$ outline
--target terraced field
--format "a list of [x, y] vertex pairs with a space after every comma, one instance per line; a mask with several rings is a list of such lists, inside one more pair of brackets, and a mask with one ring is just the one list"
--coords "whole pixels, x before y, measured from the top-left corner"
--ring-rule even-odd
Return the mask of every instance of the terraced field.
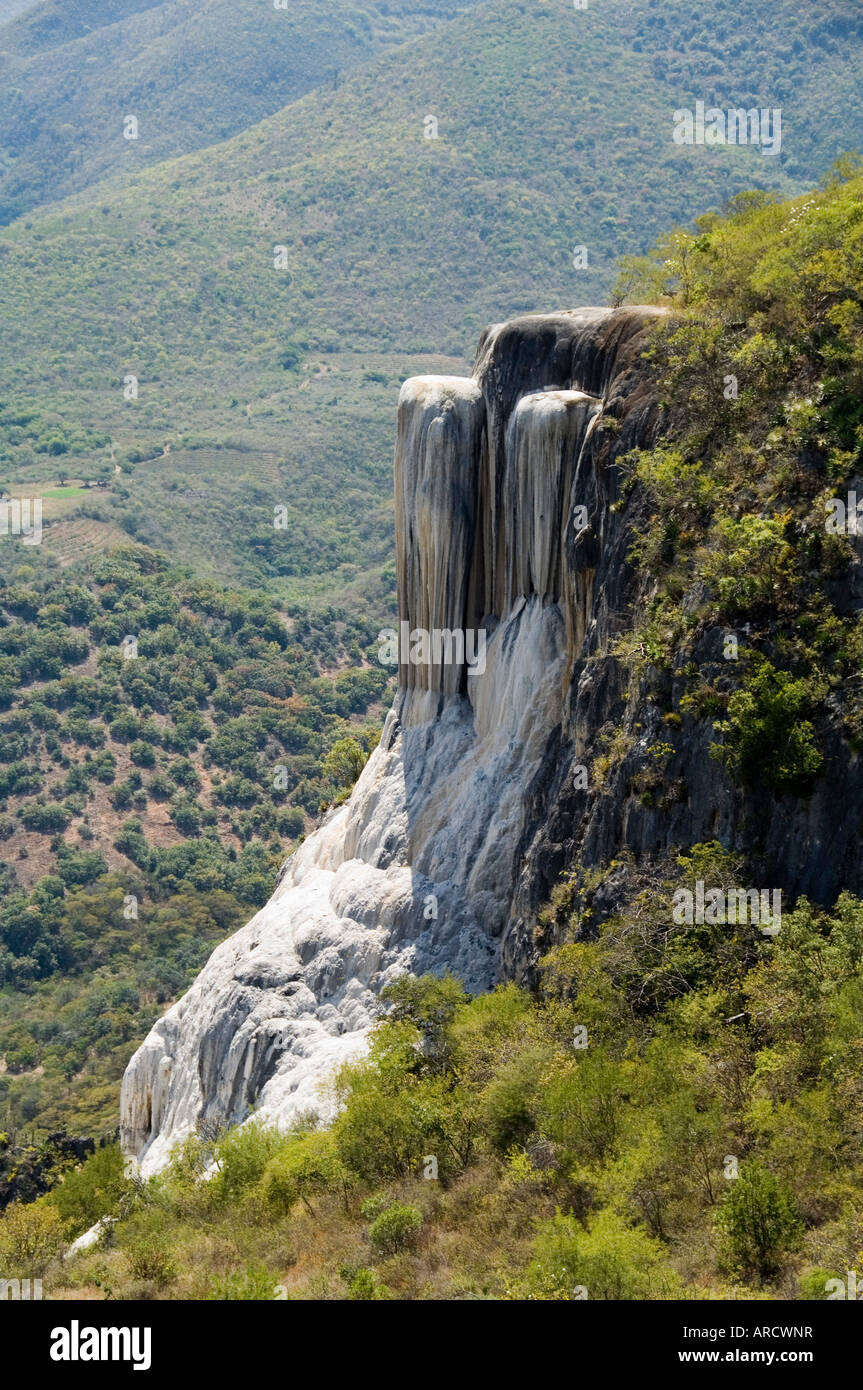
[[61, 566], [65, 568], [98, 553], [106, 551], [124, 543], [128, 538], [122, 530], [113, 524], [90, 518], [76, 518], [71, 520], [54, 522], [44, 530], [42, 543], [49, 552], [56, 557]]

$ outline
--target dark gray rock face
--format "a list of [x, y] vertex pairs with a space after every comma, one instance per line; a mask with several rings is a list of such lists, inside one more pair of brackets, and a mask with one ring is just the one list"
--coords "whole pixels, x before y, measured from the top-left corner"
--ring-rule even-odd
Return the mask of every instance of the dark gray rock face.
[[[637, 865], [710, 839], [744, 855], [754, 881], [781, 889], [785, 903], [802, 896], [829, 906], [842, 889], [863, 893], [863, 862], [855, 844], [863, 819], [863, 778], [858, 756], [836, 728], [826, 730], [824, 771], [810, 796], [779, 795], [768, 787], [743, 790], [731, 785], [720, 764], [709, 755], [713, 722], [685, 715], [672, 739], [674, 750], [665, 767], [663, 794], [650, 799], [638, 795], [632, 786], [648, 763], [649, 744], [670, 737], [662, 727], [662, 711], [677, 708], [684, 682], [666, 672], [649, 671], [639, 689], [627, 690], [625, 674], [610, 650], [615, 638], [632, 626], [633, 611], [644, 599], [626, 556], [646, 519], [644, 500], [634, 491], [621, 506], [617, 460], [635, 446], [647, 447], [656, 436], [661, 418], [637, 356], [643, 343], [644, 310], [631, 310], [608, 316], [587, 330], [571, 334], [573, 386], [602, 394], [603, 413], [581, 461], [578, 499], [588, 505], [590, 528], [566, 542], [564, 596], [571, 657], [561, 728], [534, 787], [530, 823], [502, 951], [503, 972], [527, 982], [533, 980], [539, 952], [532, 935], [536, 916], [562, 872], [576, 865], [603, 867], [629, 849]], [[567, 349], [550, 345], [547, 330], [530, 324], [525, 341], [512, 349], [510, 363], [490, 369], [501, 402], [512, 398], [519, 369], [532, 381], [536, 356], [547, 350], [556, 365], [567, 359]], [[583, 787], [576, 770], [591, 765], [600, 738], [616, 731], [626, 752], [599, 787], [591, 776]], [[703, 673], [719, 679], [728, 671], [722, 657], [722, 630], [704, 632], [691, 657]], [[863, 537], [857, 538], [860, 560], [843, 586], [842, 598], [849, 614], [863, 609]], [[522, 320], [506, 326], [499, 341], [518, 336]], [[611, 432], [605, 426], [610, 416], [617, 422]]]

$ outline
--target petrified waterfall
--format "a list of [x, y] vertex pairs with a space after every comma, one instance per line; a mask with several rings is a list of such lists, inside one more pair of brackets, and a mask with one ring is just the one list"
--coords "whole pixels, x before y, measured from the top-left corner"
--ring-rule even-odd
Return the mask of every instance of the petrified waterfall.
[[568, 731], [573, 673], [597, 620], [597, 571], [615, 492], [612, 452], [646, 431], [649, 409], [639, 397], [633, 365], [650, 310], [591, 310], [521, 318], [485, 331], [472, 378], [428, 377], [405, 381], [399, 400], [395, 479], [399, 618], [410, 630], [486, 632], [484, 670], [433, 653], [428, 663], [401, 665], [399, 689], [379, 743], [348, 801], [305, 841], [284, 867], [271, 900], [245, 927], [217, 948], [189, 992], [157, 1023], [128, 1066], [122, 1092], [123, 1145], [149, 1172], [164, 1164], [172, 1146], [201, 1120], [242, 1121], [253, 1108], [282, 1121], [300, 1110], [330, 1108], [325, 1082], [335, 1066], [363, 1051], [378, 991], [398, 973], [453, 970], [473, 992], [486, 989], [514, 967], [513, 907], [531, 872], [531, 846], [543, 824], [553, 767]]

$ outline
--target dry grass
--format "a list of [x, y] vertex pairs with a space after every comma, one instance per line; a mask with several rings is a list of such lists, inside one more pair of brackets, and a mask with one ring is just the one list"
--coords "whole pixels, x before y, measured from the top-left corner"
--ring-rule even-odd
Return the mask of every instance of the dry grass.
[[[265, 1268], [275, 1286], [284, 1285], [289, 1300], [347, 1299], [350, 1274], [360, 1268], [370, 1269], [392, 1298], [403, 1300], [439, 1300], [505, 1297], [507, 1281], [523, 1270], [529, 1258], [535, 1221], [553, 1215], [553, 1200], [535, 1187], [521, 1192], [501, 1179], [501, 1166], [490, 1159], [468, 1170], [448, 1190], [422, 1179], [386, 1185], [387, 1195], [420, 1208], [424, 1222], [414, 1248], [382, 1259], [368, 1240], [369, 1222], [360, 1211], [366, 1193], [353, 1192], [348, 1202], [333, 1193], [314, 1201], [314, 1216], [299, 1202], [287, 1217], [275, 1220], [252, 1197], [207, 1221], [197, 1215], [181, 1220], [157, 1211], [119, 1225], [105, 1244], [63, 1263], [46, 1276], [46, 1291], [53, 1300], [104, 1298], [106, 1286], [114, 1299], [200, 1300], [213, 1296], [214, 1282], [249, 1268]], [[156, 1232], [170, 1254], [177, 1275], [165, 1286], [133, 1279], [127, 1249], [144, 1232]]]

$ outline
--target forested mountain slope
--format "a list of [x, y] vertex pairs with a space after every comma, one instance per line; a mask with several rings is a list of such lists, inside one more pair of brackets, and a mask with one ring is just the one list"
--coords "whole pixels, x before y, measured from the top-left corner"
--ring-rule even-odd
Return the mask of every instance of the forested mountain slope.
[[[147, 165], [228, 138], [321, 85], [335, 86], [346, 72], [468, 8], [475, 0], [397, 0], [393, 3], [354, 3], [350, 0], [294, 0], [277, 10], [271, 0], [203, 0], [40, 0], [0, 33], [0, 223], [114, 173], [135, 173]], [[123, 123], [130, 114], [138, 121], [136, 138], [130, 139]]]
[[[281, 577], [291, 592], [344, 589], [384, 566], [389, 540], [391, 418], [400, 379], [415, 372], [463, 370], [483, 323], [540, 305], [603, 302], [619, 255], [643, 250], [661, 231], [743, 188], [764, 183], [788, 194], [815, 181], [834, 155], [863, 142], [859, 102], [860, 12], [839, 0], [812, 11], [785, 0], [764, 16], [736, 0], [697, 12], [678, 1], [636, 8], [616, 0], [580, 12], [552, 1], [493, 0], [345, 78], [337, 90], [317, 90], [222, 145], [106, 182], [41, 215], [20, 219], [0, 235], [0, 325], [6, 350], [0, 370], [0, 469], [6, 482], [56, 481], [59, 458], [69, 475], [173, 451], [94, 507], [109, 527], [131, 520], [136, 535], [201, 568], [211, 567], [217, 546], [225, 573], [244, 580]], [[674, 111], [701, 101], [782, 109], [782, 148], [774, 158], [751, 146], [687, 146], [674, 143]], [[259, 481], [232, 492], [238, 448]], [[270, 525], [274, 504], [288, 505], [292, 527], [276, 538]], [[138, 400], [124, 399], [124, 378], [138, 378]], [[428, 115], [438, 121], [437, 139], [425, 139]], [[213, 504], [202, 510], [193, 494], [207, 492]], [[788, 38], [777, 49], [774, 25]]]

